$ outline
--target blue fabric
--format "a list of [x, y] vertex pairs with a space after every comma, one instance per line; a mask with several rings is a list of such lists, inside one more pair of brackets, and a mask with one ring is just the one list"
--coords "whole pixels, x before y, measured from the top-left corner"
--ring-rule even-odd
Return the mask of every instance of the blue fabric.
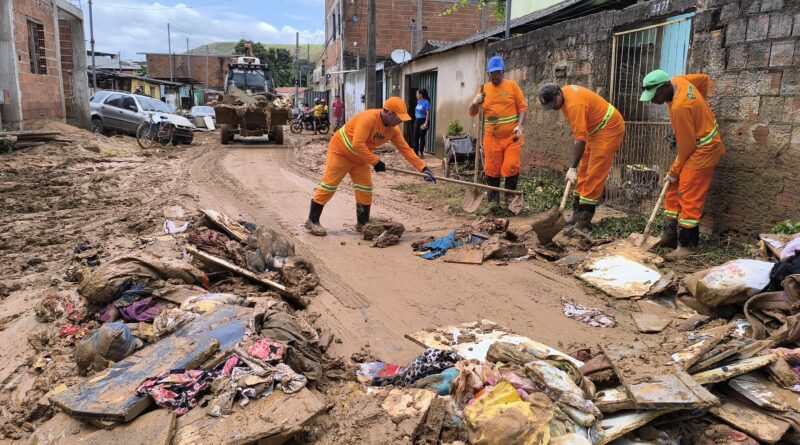
[[487, 66], [487, 72], [505, 71], [503, 59], [499, 56], [494, 56], [489, 59]]
[[417, 103], [415, 110], [415, 117], [418, 119], [425, 119], [427, 116], [427, 114], [431, 108], [430, 103], [427, 99], [420, 99]]
[[422, 247], [421, 250], [427, 250], [429, 251], [420, 257], [428, 260], [432, 260], [442, 256], [450, 249], [461, 246], [461, 241], [455, 239], [456, 235], [454, 230], [447, 235], [441, 238], [435, 240]]

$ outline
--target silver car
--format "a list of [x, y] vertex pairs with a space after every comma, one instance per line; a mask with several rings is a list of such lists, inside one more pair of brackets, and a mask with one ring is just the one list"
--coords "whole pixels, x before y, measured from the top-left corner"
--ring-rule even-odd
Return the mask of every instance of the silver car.
[[163, 116], [176, 127], [176, 131], [173, 144], [192, 144], [194, 125], [187, 119], [174, 113], [172, 109], [165, 103], [149, 97], [120, 91], [100, 90], [91, 96], [90, 103], [92, 126], [92, 131], [98, 133], [104, 133], [110, 130], [114, 130], [135, 135], [137, 127], [143, 122], [148, 122], [151, 114], [156, 123]]

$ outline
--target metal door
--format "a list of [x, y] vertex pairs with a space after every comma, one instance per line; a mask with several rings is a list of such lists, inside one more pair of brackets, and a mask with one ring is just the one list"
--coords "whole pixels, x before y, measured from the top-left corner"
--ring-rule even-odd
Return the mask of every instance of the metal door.
[[429, 71], [431, 72], [420, 73], [418, 79], [418, 89], [426, 89], [428, 93], [430, 102], [430, 122], [426, 138], [425, 149], [426, 153], [435, 154], [436, 150], [436, 106], [437, 100], [436, 95], [437, 75], [437, 71]]
[[606, 187], [606, 204], [631, 212], [644, 213], [651, 211], [660, 190], [663, 178], [677, 154], [669, 146], [666, 137], [672, 133], [667, 106], [640, 102], [642, 80], [648, 72], [662, 68], [672, 76], [685, 74], [690, 46], [693, 12], [668, 19], [661, 23], [645, 27], [617, 32], [613, 34], [612, 51], [610, 101], [620, 112], [625, 120], [626, 132], [623, 143], [615, 157]]

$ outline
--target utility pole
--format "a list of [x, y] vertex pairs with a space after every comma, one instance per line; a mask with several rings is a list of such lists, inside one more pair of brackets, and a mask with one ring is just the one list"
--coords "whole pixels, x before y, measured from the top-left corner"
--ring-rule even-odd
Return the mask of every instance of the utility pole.
[[301, 79], [299, 64], [300, 49], [299, 44], [299, 32], [296, 32], [296, 37], [295, 60], [295, 84], [294, 103], [294, 107], [299, 109], [299, 87]]
[[417, 53], [421, 51], [423, 47], [424, 43], [423, 32], [423, 0], [417, 0], [416, 34], [416, 51]]
[[511, 16], [512, 0], [506, 0], [505, 7], [505, 39], [509, 39], [511, 35], [510, 30]]
[[168, 34], [168, 49], [170, 77], [170, 81], [173, 81], [174, 76], [173, 67], [172, 53], [171, 48], [171, 40], [170, 25], [168, 22], [167, 26]]
[[310, 59], [310, 44], [307, 44], [307, 60], [308, 64], [307, 69], [307, 88], [311, 88], [311, 82], [312, 70], [313, 70], [312, 66]]
[[487, 28], [487, 11], [488, 5], [485, 4], [481, 6], [481, 15], [480, 30], [481, 32], [485, 32]]
[[187, 77], [191, 78], [191, 68], [190, 64], [189, 45], [189, 40], [187, 36], [186, 41], [186, 45], [187, 51], [186, 49], [187, 57], [187, 73], [188, 71]]
[[413, 58], [413, 56], [415, 52], [414, 50], [415, 46], [415, 41], [416, 41], [415, 37], [416, 29], [416, 23], [415, 19], [411, 19], [409, 24], [410, 36], [410, 52]]
[[95, 54], [95, 43], [93, 31], [92, 1], [93, 0], [88, 0], [89, 9], [90, 31], [90, 45], [91, 49], [92, 71], [92, 84], [94, 89], [97, 89], [96, 75]]
[[376, 73], [375, 69], [376, 63], [376, 0], [368, 0], [367, 36], [367, 49], [366, 72], [366, 90], [365, 92], [367, 108], [377, 108], [375, 87], [376, 81]]
[[208, 45], [205, 46], [206, 58], [205, 81], [205, 88], [208, 89], [208, 84], [209, 64], [209, 60]]

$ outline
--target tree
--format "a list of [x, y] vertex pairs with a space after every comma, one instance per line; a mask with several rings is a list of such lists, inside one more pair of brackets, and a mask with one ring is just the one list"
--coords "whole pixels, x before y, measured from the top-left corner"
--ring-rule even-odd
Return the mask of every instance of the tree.
[[[271, 69], [274, 81], [276, 86], [294, 86], [295, 80], [295, 72], [294, 59], [288, 50], [280, 48], [271, 48], [259, 42], [254, 42], [242, 39], [237, 44], [234, 49], [234, 54], [245, 54], [244, 45], [250, 42], [253, 52], [253, 56], [259, 58], [263, 64], [267, 64]], [[313, 71], [313, 64], [305, 60], [300, 60], [301, 84], [305, 86], [309, 71]]]
[[[499, 20], [504, 20], [505, 16], [505, 12], [506, 0], [479, 0], [478, 4], [480, 8], [486, 8], [493, 4], [494, 6], [493, 15]], [[455, 0], [453, 5], [441, 14], [446, 15], [451, 14], [459, 10], [459, 8], [466, 8], [471, 2], [471, 0]]]

